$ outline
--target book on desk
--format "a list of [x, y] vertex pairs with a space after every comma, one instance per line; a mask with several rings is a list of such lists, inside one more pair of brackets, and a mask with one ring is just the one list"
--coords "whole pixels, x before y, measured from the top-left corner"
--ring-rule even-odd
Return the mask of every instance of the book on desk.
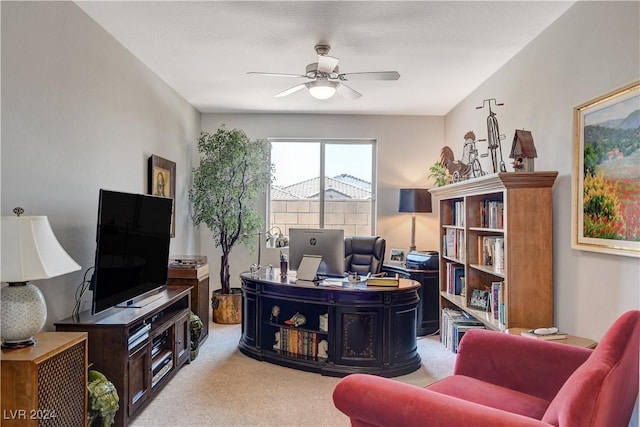
[[567, 334], [563, 332], [557, 332], [550, 334], [541, 334], [535, 333], [535, 330], [531, 329], [533, 330], [528, 330], [522, 331], [520, 335], [525, 337], [542, 340], [561, 340], [567, 338]]

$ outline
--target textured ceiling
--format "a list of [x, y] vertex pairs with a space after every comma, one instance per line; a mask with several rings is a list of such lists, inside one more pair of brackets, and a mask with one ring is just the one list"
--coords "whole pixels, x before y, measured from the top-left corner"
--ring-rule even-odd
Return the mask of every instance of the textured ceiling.
[[[289, 2], [207, 1], [77, 1], [83, 10], [178, 93], [201, 112], [281, 112], [371, 114], [444, 115], [539, 34], [575, 2], [571, 1], [388, 1], [293, 1]], [[331, 45], [330, 55], [340, 59], [340, 73], [397, 70], [401, 76], [398, 81], [349, 81], [349, 86], [363, 94], [358, 100], [349, 100], [337, 96], [325, 101], [313, 99], [305, 89], [283, 98], [273, 98], [274, 94], [301, 83], [300, 79], [245, 74], [249, 71], [304, 74], [305, 66], [318, 60], [313, 47], [320, 42]]]

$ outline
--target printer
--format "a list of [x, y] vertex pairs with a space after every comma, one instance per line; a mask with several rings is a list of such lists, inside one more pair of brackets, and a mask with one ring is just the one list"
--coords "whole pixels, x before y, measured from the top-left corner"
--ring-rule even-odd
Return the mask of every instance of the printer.
[[411, 251], [406, 257], [406, 268], [416, 270], [439, 270], [439, 253], [436, 251]]

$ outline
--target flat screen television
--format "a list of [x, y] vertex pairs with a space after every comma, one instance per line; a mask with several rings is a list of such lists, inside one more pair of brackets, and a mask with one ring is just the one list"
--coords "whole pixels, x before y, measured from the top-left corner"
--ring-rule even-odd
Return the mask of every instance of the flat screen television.
[[96, 314], [115, 306], [122, 307], [138, 307], [150, 303], [153, 299], [147, 299], [164, 287], [167, 281], [171, 223], [172, 199], [148, 195], [118, 192], [101, 189], [99, 193], [99, 200], [94, 281], [93, 285], [92, 314]]
[[317, 275], [321, 277], [344, 277], [344, 231], [341, 229], [313, 229], [291, 228], [289, 231], [289, 258], [290, 268], [297, 271], [304, 255], [318, 255], [322, 256], [322, 260], [318, 269]]

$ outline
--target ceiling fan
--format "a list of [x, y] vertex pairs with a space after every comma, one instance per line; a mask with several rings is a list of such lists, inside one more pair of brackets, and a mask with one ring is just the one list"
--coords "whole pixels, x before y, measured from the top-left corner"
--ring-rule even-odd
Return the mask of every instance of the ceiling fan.
[[305, 74], [290, 74], [263, 72], [249, 72], [246, 74], [254, 74], [279, 77], [291, 77], [308, 79], [309, 81], [295, 86], [276, 94], [275, 97], [283, 97], [296, 92], [302, 89], [307, 88], [312, 96], [318, 99], [330, 99], [336, 92], [345, 97], [351, 99], [357, 99], [363, 95], [344, 83], [346, 81], [359, 79], [366, 80], [399, 80], [400, 74], [396, 71], [365, 72], [347, 73], [339, 73], [338, 63], [339, 59], [329, 56], [330, 46], [321, 44], [315, 46], [315, 50], [318, 56], [318, 62], [307, 65]]

